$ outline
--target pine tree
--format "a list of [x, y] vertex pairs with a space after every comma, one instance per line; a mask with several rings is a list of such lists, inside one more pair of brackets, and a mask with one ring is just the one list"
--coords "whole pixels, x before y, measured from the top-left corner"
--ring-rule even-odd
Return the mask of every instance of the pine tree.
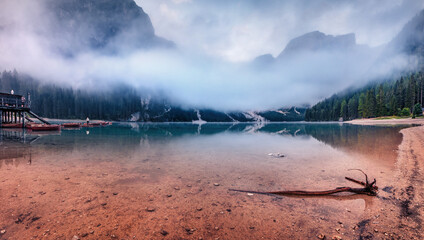
[[389, 105], [389, 114], [392, 115], [396, 115], [397, 113], [397, 106], [396, 99], [394, 95], [393, 94], [390, 98]]
[[386, 110], [385, 101], [385, 97], [383, 87], [383, 85], [380, 85], [379, 88], [377, 96], [377, 112], [376, 116], [385, 116], [387, 114]]
[[365, 104], [366, 98], [364, 93], [361, 93], [359, 97], [358, 110], [359, 117], [364, 118], [366, 117], [366, 113], [365, 106], [366, 108]]
[[412, 109], [415, 103], [415, 84], [416, 84], [414, 75], [412, 75], [409, 80], [408, 83], [407, 92], [405, 102], [405, 107]]
[[376, 115], [376, 101], [374, 88], [369, 89], [366, 94], [365, 105], [365, 117], [369, 118], [370, 117], [375, 117]]
[[344, 98], [341, 104], [340, 115], [341, 118], [342, 116], [343, 120], [347, 120], [348, 118], [348, 107], [347, 103], [345, 99]]
[[348, 118], [350, 119], [354, 119], [358, 117], [358, 105], [357, 101], [355, 97], [353, 97], [349, 99], [348, 104]]
[[404, 106], [404, 98], [403, 94], [404, 92], [403, 83], [404, 81], [402, 76], [400, 80], [396, 82], [395, 87], [395, 91], [396, 105], [397, 103], [396, 109], [402, 109]]

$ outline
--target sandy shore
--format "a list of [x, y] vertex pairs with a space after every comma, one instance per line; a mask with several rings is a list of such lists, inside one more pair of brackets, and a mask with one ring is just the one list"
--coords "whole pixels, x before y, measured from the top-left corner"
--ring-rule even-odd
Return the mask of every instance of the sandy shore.
[[407, 236], [423, 239], [422, 228], [423, 216], [424, 212], [422, 207], [424, 202], [424, 187], [423, 183], [424, 179], [423, 173], [424, 161], [424, 126], [410, 128], [401, 131], [404, 137], [402, 143], [399, 148], [399, 153], [397, 165], [397, 174], [394, 179], [397, 183], [398, 187], [394, 193], [394, 198], [401, 210], [398, 217], [399, 221], [399, 227], [403, 227], [405, 231], [411, 234]]
[[[423, 208], [424, 198], [424, 177], [423, 173], [424, 165], [424, 126], [418, 126], [401, 130], [403, 135], [403, 139], [398, 151], [398, 157], [396, 165], [396, 174], [393, 179], [394, 187], [392, 195], [389, 200], [398, 208], [398, 212], [395, 217], [398, 221], [397, 225], [392, 227], [398, 228], [401, 239], [423, 239], [422, 229], [423, 217], [424, 212]], [[385, 120], [367, 119], [360, 119], [347, 122], [348, 123], [360, 125], [392, 125], [409, 124], [424, 125], [424, 120], [424, 119], [415, 119], [410, 118], [406, 119], [389, 119]], [[369, 227], [378, 227], [378, 224], [374, 224]]]
[[382, 120], [374, 119], [357, 119], [349, 121], [344, 122], [347, 123], [358, 125], [394, 125], [407, 124], [411, 124], [424, 125], [424, 119], [421, 118], [419, 119], [405, 118], [407, 119], [386, 119]]

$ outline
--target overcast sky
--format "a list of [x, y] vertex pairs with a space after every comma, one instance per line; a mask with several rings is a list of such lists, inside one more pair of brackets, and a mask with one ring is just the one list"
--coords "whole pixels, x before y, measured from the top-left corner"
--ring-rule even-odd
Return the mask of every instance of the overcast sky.
[[377, 46], [388, 42], [398, 33], [404, 24], [424, 8], [424, 0], [283, 0], [135, 0], [149, 14], [158, 35], [173, 40], [181, 47], [196, 49], [211, 55], [222, 57], [231, 61], [244, 61], [269, 52], [275, 56], [282, 51], [289, 40], [308, 32], [318, 30], [327, 34], [337, 35], [355, 32], [358, 44], [367, 44], [371, 46]]

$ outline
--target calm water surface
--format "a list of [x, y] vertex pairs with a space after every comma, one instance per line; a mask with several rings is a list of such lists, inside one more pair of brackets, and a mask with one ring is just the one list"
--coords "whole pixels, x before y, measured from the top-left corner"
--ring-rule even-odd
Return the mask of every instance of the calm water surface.
[[[157, 167], [150, 177], [160, 181], [161, 175], [190, 173], [200, 178], [206, 175], [219, 175], [223, 178], [230, 178], [227, 173], [235, 176], [253, 173], [269, 178], [271, 174], [279, 175], [284, 171], [284, 178], [278, 181], [290, 182], [296, 179], [299, 183], [320, 178], [336, 177], [351, 168], [365, 169], [378, 166], [383, 171], [390, 171], [394, 166], [397, 154], [395, 150], [403, 138], [398, 131], [406, 126], [390, 127], [360, 126], [344, 124], [321, 124], [273, 123], [264, 125], [246, 124], [207, 124], [199, 125], [188, 123], [166, 123], [154, 124], [121, 123], [106, 127], [61, 130], [61, 133], [34, 133], [3, 129], [1, 135], [0, 170], [27, 164], [31, 160], [32, 165], [38, 164], [39, 159], [53, 157], [49, 163], [56, 166], [73, 160], [90, 164], [97, 164], [101, 167], [102, 162], [113, 162], [128, 167], [128, 171], [136, 171], [150, 165]], [[280, 158], [269, 155], [281, 153], [286, 157]]]

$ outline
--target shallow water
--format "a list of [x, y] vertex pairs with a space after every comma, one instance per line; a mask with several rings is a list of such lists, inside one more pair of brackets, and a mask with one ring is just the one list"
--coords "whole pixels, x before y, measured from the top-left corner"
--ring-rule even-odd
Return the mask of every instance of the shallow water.
[[[348, 169], [362, 169], [372, 178], [376, 178], [380, 189], [392, 186], [390, 180], [394, 172], [397, 154], [396, 150], [402, 139], [399, 130], [404, 127], [387, 127], [361, 126], [333, 123], [327, 124], [277, 123], [263, 125], [251, 124], [211, 124], [167, 123], [155, 124], [117, 123], [112, 126], [62, 131], [56, 134], [33, 134], [23, 131], [1, 130], [0, 161], [0, 192], [12, 195], [25, 196], [20, 205], [11, 205], [0, 207], [0, 213], [7, 217], [0, 221], [0, 227], [9, 228], [8, 234], [14, 236], [24, 230], [13, 221], [23, 212], [38, 212], [42, 220], [30, 224], [26, 231], [30, 237], [39, 236], [44, 228], [56, 229], [53, 236], [66, 238], [96, 229], [92, 238], [111, 236], [145, 238], [160, 238], [165, 236], [160, 232], [166, 229], [166, 237], [206, 238], [211, 237], [235, 238], [249, 235], [252, 239], [262, 236], [279, 237], [311, 237], [322, 231], [330, 231], [329, 222], [344, 221], [344, 227], [360, 222], [362, 213], [382, 199], [365, 196], [345, 196], [318, 198], [302, 198], [276, 197], [229, 192], [229, 188], [263, 191], [294, 190], [324, 190], [344, 186], [359, 187], [343, 179], [347, 175], [363, 181], [363, 174]], [[58, 219], [61, 224], [51, 225], [50, 219]], [[82, 217], [87, 220], [79, 220], [81, 224], [69, 224]], [[346, 230], [346, 236], [356, 234]], [[44, 195], [49, 195], [49, 200], [43, 200]], [[280, 153], [285, 157], [274, 157]], [[152, 207], [155, 211], [144, 211]], [[116, 228], [115, 222], [122, 224]], [[16, 188], [16, 183], [23, 187]]]

